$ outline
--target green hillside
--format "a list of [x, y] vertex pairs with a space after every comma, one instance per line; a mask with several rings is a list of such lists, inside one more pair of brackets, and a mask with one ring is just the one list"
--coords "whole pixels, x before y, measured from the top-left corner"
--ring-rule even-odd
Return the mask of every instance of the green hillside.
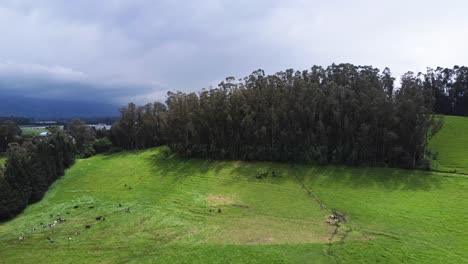
[[439, 133], [434, 136], [434, 137], [430, 142], [429, 147], [432, 152], [436, 153], [436, 159], [433, 163], [433, 169], [443, 171], [454, 172], [468, 174], [468, 117], [446, 116], [445, 119], [444, 125]]
[[[25, 212], [14, 219], [0, 225], [0, 260], [5, 263], [72, 263], [152, 263], [336, 263], [411, 262], [415, 263], [434, 262], [458, 263], [468, 261], [466, 216], [468, 211], [464, 203], [468, 198], [468, 180], [463, 176], [384, 169], [354, 169], [339, 167], [290, 166], [286, 164], [258, 162], [252, 163], [231, 161], [227, 162], [179, 159], [168, 155], [167, 149], [163, 147], [139, 152], [129, 152], [98, 156], [80, 161], [68, 171], [64, 177], [56, 182], [41, 202], [27, 207]], [[322, 209], [305, 191], [298, 178], [330, 208], [334, 208], [346, 214], [348, 221], [340, 227], [334, 236], [334, 228], [326, 223], [328, 212]], [[67, 220], [53, 228], [40, 226], [54, 221], [59, 213]], [[100, 216], [105, 217], [104, 221], [95, 220]], [[26, 238], [22, 241], [18, 240], [19, 235]]]

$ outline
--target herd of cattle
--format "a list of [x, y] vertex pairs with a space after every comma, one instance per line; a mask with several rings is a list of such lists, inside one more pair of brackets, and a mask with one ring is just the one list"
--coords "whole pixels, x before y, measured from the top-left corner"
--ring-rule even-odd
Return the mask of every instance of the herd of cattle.
[[[40, 228], [45, 229], [52, 229], [56, 227], [56, 225], [64, 223], [68, 221], [64, 218], [62, 218], [61, 213], [59, 213], [54, 217], [53, 213], [49, 215], [49, 218], [53, 218], [56, 219], [49, 223], [45, 223], [41, 222], [40, 224]], [[68, 236], [68, 240], [71, 241], [73, 236], [78, 236], [81, 235], [81, 231], [76, 231], [72, 236]], [[101, 216], [94, 217], [96, 221], [105, 221], [106, 217], [101, 215]], [[55, 243], [55, 241], [49, 236], [46, 238], [49, 243]], [[18, 237], [19, 241], [23, 241], [27, 238], [23, 235]], [[91, 228], [91, 224], [90, 226], [89, 224], [84, 226], [85, 231], [86, 230]], [[130, 208], [126, 208], [123, 212], [130, 213]], [[33, 232], [39, 230], [35, 227], [32, 227], [31, 230]], [[72, 208], [77, 209], [80, 207], [77, 205]], [[93, 206], [89, 206], [88, 209], [92, 209], [95, 207]], [[66, 211], [66, 215], [71, 215], [71, 213]], [[119, 207], [122, 207], [122, 204], [119, 204]]]

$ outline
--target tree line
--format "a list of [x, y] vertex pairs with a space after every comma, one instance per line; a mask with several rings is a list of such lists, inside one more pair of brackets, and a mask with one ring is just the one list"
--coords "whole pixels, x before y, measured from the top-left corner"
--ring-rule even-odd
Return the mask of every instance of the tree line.
[[21, 140], [22, 131], [21, 130], [17, 123], [11, 120], [1, 120], [0, 118], [0, 153], [3, 153], [7, 151], [8, 145], [8, 144], [16, 141], [17, 142]]
[[423, 75], [424, 79], [424, 84], [426, 88], [432, 91], [434, 106], [434, 112], [438, 114], [464, 116], [468, 116], [468, 67], [462, 66], [454, 66], [452, 69], [439, 67], [434, 70], [429, 68], [426, 74]]
[[80, 120], [68, 122], [62, 131], [58, 126], [50, 127], [48, 136], [28, 137], [22, 137], [20, 128], [11, 120], [0, 122], [0, 147], [7, 151], [7, 158], [5, 166], [0, 163], [0, 220], [9, 219], [18, 214], [29, 204], [40, 200], [54, 181], [64, 174], [65, 169], [71, 166], [76, 158], [86, 158], [95, 154], [109, 151], [112, 145], [108, 138], [110, 131], [102, 130], [96, 130]]
[[8, 219], [18, 214], [29, 204], [40, 200], [49, 187], [56, 179], [64, 174], [65, 169], [69, 167], [73, 164], [75, 155], [74, 151], [75, 146], [70, 138], [64, 132], [57, 129], [52, 129], [50, 137], [38, 137], [23, 141], [22, 143], [10, 143], [8, 150], [8, 157], [5, 166], [2, 170], [0, 177], [0, 220], [4, 219]]
[[[322, 164], [378, 165], [411, 168], [421, 166], [428, 167], [427, 139], [441, 127], [441, 121], [433, 115], [434, 91], [419, 74], [408, 73], [401, 77], [401, 88], [394, 90], [394, 80], [388, 67], [382, 71], [370, 66], [357, 66], [350, 64], [334, 64], [327, 67], [313, 66], [310, 70], [300, 71], [288, 70], [267, 76], [261, 69], [240, 80], [229, 77], [215, 88], [204, 89], [197, 93], [169, 92], [165, 106], [159, 103], [139, 107], [133, 104], [121, 109], [121, 118], [111, 129], [111, 140], [116, 145], [128, 149], [150, 147], [165, 144], [182, 156], [218, 159], [264, 160], [279, 161], [314, 162]], [[158, 105], [157, 112], [154, 105]]]

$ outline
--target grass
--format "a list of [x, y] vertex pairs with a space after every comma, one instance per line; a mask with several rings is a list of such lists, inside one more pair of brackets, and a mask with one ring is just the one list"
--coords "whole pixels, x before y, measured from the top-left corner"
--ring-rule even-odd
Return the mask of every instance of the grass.
[[0, 154], [0, 165], [1, 165], [5, 164], [7, 157], [6, 155]]
[[[8, 222], [0, 224], [0, 259], [5, 263], [22, 263], [34, 261], [38, 263], [87, 263], [91, 262], [114, 263], [353, 263], [398, 262], [427, 263], [436, 262], [457, 263], [468, 261], [466, 232], [468, 185], [466, 176], [384, 169], [302, 166], [291, 167], [286, 164], [261, 162], [211, 161], [192, 159], [181, 159], [168, 155], [165, 147], [136, 152], [127, 152], [97, 156], [77, 162], [63, 177], [54, 184], [42, 201], [28, 207], [23, 214]], [[325, 223], [328, 213], [310, 198], [299, 183], [298, 178], [329, 206], [347, 214], [348, 222], [340, 227], [336, 236], [330, 241], [334, 228]], [[40, 223], [51, 223], [59, 212], [67, 221], [52, 228], [39, 227]], [[260, 173], [274, 170], [277, 175], [259, 179], [255, 177]], [[95, 221], [96, 216], [104, 216], [106, 221]], [[20, 235], [26, 236], [24, 241], [17, 240]], [[56, 243], [48, 243], [47, 237], [52, 238]], [[91, 229], [84, 229], [85, 225], [91, 225]], [[79, 230], [81, 235], [73, 236]]]
[[300, 175], [307, 186], [329, 206], [349, 216], [349, 224], [341, 231], [352, 230], [363, 235], [366, 239], [358, 240], [352, 240], [334, 244], [330, 249], [330, 253], [334, 255], [339, 262], [352, 263], [374, 263], [378, 262], [393, 263], [468, 263], [468, 240], [466, 236], [468, 229], [466, 224], [468, 212], [466, 205], [468, 198], [468, 178], [460, 175], [454, 175], [375, 168], [360, 169], [335, 167], [319, 168], [302, 167], [297, 169], [296, 173]]
[[446, 116], [443, 128], [434, 137], [430, 142], [429, 147], [431, 151], [437, 154], [437, 158], [433, 162], [433, 169], [443, 171], [468, 174], [468, 117]]

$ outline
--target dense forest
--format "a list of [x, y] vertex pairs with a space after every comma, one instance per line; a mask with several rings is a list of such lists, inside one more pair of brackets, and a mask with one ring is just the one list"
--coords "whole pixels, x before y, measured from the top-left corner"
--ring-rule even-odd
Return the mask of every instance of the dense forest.
[[7, 219], [14, 216], [23, 210], [30, 203], [40, 200], [51, 184], [60, 176], [64, 174], [64, 170], [73, 164], [74, 160], [74, 145], [72, 141], [64, 132], [57, 129], [51, 129], [52, 135], [48, 137], [40, 137], [25, 141], [21, 144], [17, 143], [10, 144], [8, 151], [8, 157], [5, 167], [1, 173], [0, 178], [0, 219]]
[[9, 143], [16, 142], [20, 140], [20, 135], [21, 137], [22, 132], [17, 123], [11, 120], [3, 120], [3, 122], [0, 118], [0, 153], [3, 153], [7, 151]]
[[49, 136], [27, 137], [21, 136], [21, 129], [12, 121], [6, 121], [0, 122], [0, 147], [7, 145], [7, 159], [5, 165], [0, 164], [0, 220], [8, 219], [18, 214], [29, 204], [40, 200], [54, 181], [64, 174], [65, 169], [71, 166], [76, 158], [86, 158], [98, 153], [110, 151], [111, 143], [108, 138], [109, 132], [104, 129], [98, 130], [89, 126], [80, 120], [73, 120], [62, 130], [57, 126], [49, 127]]
[[139, 108], [133, 104], [121, 109], [121, 119], [112, 128], [111, 137], [114, 144], [127, 148], [142, 148], [163, 144], [167, 144], [180, 155], [218, 159], [262, 160], [312, 162], [323, 164], [377, 165], [413, 168], [420, 166], [427, 167], [427, 140], [440, 126], [440, 120], [433, 115], [434, 92], [422, 76], [407, 72], [401, 79], [401, 88], [394, 90], [394, 80], [389, 69], [382, 71], [369, 66], [356, 66], [349, 64], [335, 64], [326, 68], [315, 66], [308, 71], [298, 71], [288, 70], [267, 76], [261, 69], [240, 80], [228, 78], [217, 87], [195, 93], [168, 93], [167, 109], [162, 105], [156, 109], [151, 104]]
[[462, 66], [463, 67], [456, 66], [452, 69], [446, 68], [428, 69], [427, 73], [424, 76], [424, 82], [425, 88], [432, 91], [434, 106], [434, 112], [438, 114], [464, 116], [468, 116], [468, 67]]

